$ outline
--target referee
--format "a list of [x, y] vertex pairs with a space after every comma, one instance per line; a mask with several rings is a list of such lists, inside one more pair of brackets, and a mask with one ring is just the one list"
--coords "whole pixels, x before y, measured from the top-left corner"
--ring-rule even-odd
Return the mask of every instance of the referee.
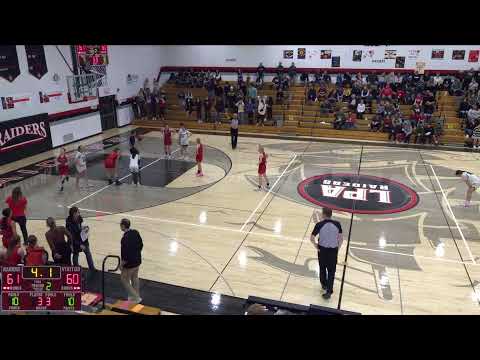
[[[343, 240], [341, 224], [337, 221], [331, 219], [332, 215], [332, 210], [328, 208], [322, 208], [322, 220], [316, 224], [310, 238], [311, 242], [318, 251], [319, 269], [320, 282], [323, 290], [327, 291], [321, 296], [325, 299], [329, 299], [333, 291], [334, 278], [336, 269], [338, 250], [341, 245]], [[319, 235], [318, 244], [316, 241], [316, 236]]]

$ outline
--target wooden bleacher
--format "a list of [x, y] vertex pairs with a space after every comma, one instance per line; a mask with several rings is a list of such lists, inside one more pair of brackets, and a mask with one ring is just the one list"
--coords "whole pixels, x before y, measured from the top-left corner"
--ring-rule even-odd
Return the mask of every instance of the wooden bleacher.
[[[334, 114], [321, 114], [319, 104], [305, 104], [305, 87], [301, 85], [296, 85], [289, 88], [290, 98], [288, 105], [273, 105], [273, 118], [284, 118], [283, 126], [279, 127], [270, 126], [258, 127], [254, 125], [240, 125], [240, 133], [282, 134], [362, 140], [388, 141], [388, 133], [374, 132], [368, 131], [369, 122], [376, 109], [376, 103], [372, 104], [371, 114], [365, 114], [363, 120], [357, 120], [356, 129], [346, 130], [334, 130], [332, 125]], [[190, 130], [229, 131], [229, 125], [224, 122], [220, 127], [210, 123], [197, 123], [195, 112], [189, 117], [181, 107], [177, 95], [180, 90], [186, 91], [186, 89], [172, 84], [166, 84], [161, 88], [167, 94], [167, 112], [166, 119], [171, 127], [177, 127], [183, 121]], [[461, 99], [440, 91], [437, 96], [438, 107], [434, 115], [445, 119], [444, 128], [444, 134], [439, 141], [443, 144], [463, 144], [464, 136], [460, 126], [461, 122], [457, 114], [458, 105]], [[139, 119], [134, 122], [134, 125], [150, 128], [160, 128], [163, 122], [144, 119]], [[275, 99], [275, 91], [271, 87], [271, 83], [265, 83], [263, 89], [259, 89], [257, 95], [262, 96], [271, 96]], [[189, 89], [193, 96], [203, 99], [207, 98], [207, 92], [204, 88]], [[403, 114], [410, 114], [411, 105], [400, 105]], [[346, 103], [342, 104], [347, 107]]]

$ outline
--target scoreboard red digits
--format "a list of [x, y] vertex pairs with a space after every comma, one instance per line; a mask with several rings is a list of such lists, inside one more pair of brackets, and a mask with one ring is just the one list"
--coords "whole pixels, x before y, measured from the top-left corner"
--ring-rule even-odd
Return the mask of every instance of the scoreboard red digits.
[[2, 285], [1, 292], [1, 309], [4, 311], [33, 311], [37, 310], [48, 311], [77, 311], [81, 310], [81, 295], [82, 291], [81, 276], [81, 267], [55, 266], [15, 266], [13, 267], [2, 267], [1, 272]]

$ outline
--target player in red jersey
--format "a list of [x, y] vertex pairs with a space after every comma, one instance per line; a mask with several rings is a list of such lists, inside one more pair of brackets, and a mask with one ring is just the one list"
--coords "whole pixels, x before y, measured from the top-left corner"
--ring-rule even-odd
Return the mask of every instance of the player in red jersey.
[[203, 144], [201, 144], [201, 142], [200, 138], [197, 138], [196, 158], [197, 166], [197, 171], [196, 176], [199, 177], [203, 176], [202, 166], [203, 156]]
[[265, 181], [267, 189], [268, 187], [269, 189], [269, 182], [267, 176], [266, 177], [267, 157], [268, 157], [264, 149], [260, 144], [258, 147], [259, 156], [258, 173], [259, 178], [258, 183], [258, 188], [261, 189], [262, 183], [262, 177]]
[[161, 130], [163, 134], [164, 145], [165, 157], [167, 159], [171, 159], [171, 155], [172, 135], [172, 130], [170, 129], [168, 124], [165, 124], [165, 127]]
[[60, 155], [58, 156], [56, 160], [57, 162], [58, 172], [60, 176], [60, 187], [59, 191], [63, 191], [65, 181], [69, 181], [69, 160], [66, 154], [66, 149], [62, 147]]
[[117, 171], [119, 156], [120, 158], [119, 149], [114, 149], [106, 158], [104, 163], [108, 178], [109, 185], [113, 183], [113, 179], [115, 179], [115, 183], [116, 185], [120, 185], [121, 184], [118, 179], [118, 175]]

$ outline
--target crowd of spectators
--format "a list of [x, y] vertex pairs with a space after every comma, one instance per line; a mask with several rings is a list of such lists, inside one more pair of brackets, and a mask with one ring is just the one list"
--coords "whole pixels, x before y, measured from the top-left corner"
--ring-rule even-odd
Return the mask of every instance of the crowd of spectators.
[[480, 90], [479, 92], [480, 75], [479, 71], [474, 71], [472, 70], [465, 73], [457, 86], [455, 95], [461, 95], [462, 97], [458, 110], [458, 115], [461, 120], [461, 126], [464, 131], [466, 145], [471, 146], [478, 150], [478, 144], [473, 143], [474, 134], [480, 132]]
[[[198, 122], [208, 122], [221, 123], [222, 119], [229, 118], [231, 114], [237, 114], [240, 124], [250, 124], [263, 125], [267, 122], [277, 124], [273, 116], [273, 110], [274, 100], [272, 96], [259, 95], [258, 90], [262, 88], [265, 69], [261, 63], [257, 70], [256, 82], [253, 82], [249, 76], [245, 77], [240, 69], [237, 72], [237, 80], [223, 82], [219, 72], [203, 71], [198, 72], [191, 69], [177, 73], [172, 73], [166, 83], [173, 83], [182, 88], [177, 94], [179, 104], [185, 111], [188, 117], [194, 116]], [[275, 98], [276, 104], [283, 104], [285, 99], [285, 93], [288, 87], [278, 86]], [[192, 96], [192, 88], [203, 88], [207, 90], [207, 96], [203, 98]]]
[[[194, 112], [198, 121], [220, 122], [224, 114], [237, 113], [240, 123], [263, 125], [265, 120], [269, 121], [273, 120], [273, 103], [280, 104], [284, 103], [290, 87], [299, 80], [305, 87], [305, 103], [318, 105], [318, 114], [334, 114], [333, 128], [338, 129], [349, 129], [357, 127], [357, 120], [369, 119], [369, 131], [387, 132], [391, 141], [401, 142], [430, 143], [438, 144], [438, 138], [443, 134], [443, 121], [434, 115], [438, 111], [437, 91], [445, 91], [451, 95], [464, 97], [459, 107], [459, 115], [463, 120], [461, 124], [467, 139], [471, 138], [475, 128], [480, 125], [480, 93], [479, 89], [480, 77], [478, 71], [471, 70], [452, 75], [408, 73], [403, 74], [391, 72], [378, 74], [372, 73], [366, 75], [343, 73], [332, 75], [326, 72], [302, 73], [298, 74], [294, 63], [285, 68], [281, 62], [277, 65], [270, 87], [275, 90], [275, 97], [258, 96], [258, 90], [263, 89], [266, 69], [262, 63], [258, 66], [255, 81], [238, 70], [236, 82], [223, 82], [219, 71], [195, 71], [191, 69], [171, 74], [168, 82], [187, 88], [207, 88], [208, 96], [204, 99], [194, 98], [190, 91], [180, 91], [178, 95], [182, 106], [190, 117]], [[407, 104], [410, 110], [405, 110]]]
[[150, 88], [148, 80], [146, 80], [143, 86], [132, 100], [132, 107], [135, 119], [144, 118], [155, 120], [159, 119], [161, 120], [165, 120], [167, 105], [167, 97], [165, 91], [161, 90], [157, 81], [154, 81], [152, 90]]
[[[457, 92], [461, 90], [452, 90], [451, 86], [456, 81], [437, 75], [406, 74], [384, 73], [379, 75], [372, 73], [365, 76], [361, 74], [352, 75], [348, 73], [342, 74], [337, 74], [333, 84], [331, 74], [318, 72], [312, 75], [303, 73], [300, 79], [306, 89], [305, 99], [307, 104], [319, 104], [319, 110], [320, 114], [334, 113], [333, 129], [348, 129], [355, 128], [357, 120], [366, 118], [367, 113], [371, 116], [369, 127], [370, 131], [380, 131], [389, 133], [389, 140], [409, 143], [414, 134], [413, 142], [438, 144], [438, 137], [441, 133], [440, 121], [433, 116], [436, 111], [436, 92], [441, 91]], [[411, 110], [407, 112], [401, 110], [401, 105], [409, 105]]]

